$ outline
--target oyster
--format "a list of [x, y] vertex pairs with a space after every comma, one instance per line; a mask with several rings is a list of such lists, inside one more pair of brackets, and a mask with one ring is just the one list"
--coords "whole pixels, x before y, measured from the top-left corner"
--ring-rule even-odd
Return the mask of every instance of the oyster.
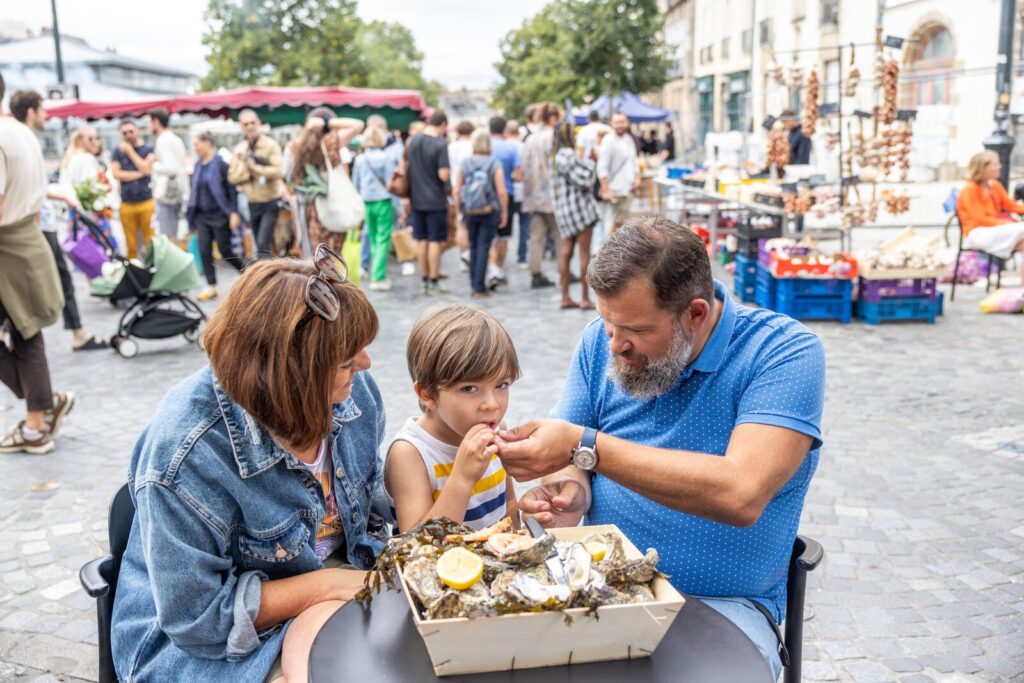
[[555, 537], [549, 534], [535, 539], [528, 536], [514, 533], [499, 533], [491, 536], [484, 545], [484, 549], [500, 561], [510, 565], [530, 565], [542, 563], [555, 543]]
[[584, 538], [579, 542], [585, 546], [590, 543], [601, 543], [605, 545], [607, 549], [607, 553], [601, 562], [618, 562], [625, 561], [626, 557], [621, 540], [621, 537], [615, 534], [604, 532], [606, 533], [594, 533]]
[[449, 590], [439, 580], [437, 572], [437, 562], [436, 558], [421, 556], [410, 561], [404, 566], [403, 575], [410, 590], [423, 606], [428, 607], [441, 598]]
[[424, 615], [427, 619], [467, 618], [491, 615], [495, 614], [494, 607], [495, 601], [485, 584], [478, 583], [465, 590], [460, 591], [452, 590], [447, 590], [442, 596], [426, 607]]
[[569, 589], [574, 592], [582, 590], [591, 582], [591, 571], [592, 557], [588, 550], [581, 544], [573, 544], [567, 551], [563, 562], [565, 578]]
[[487, 540], [493, 535], [499, 533], [510, 533], [514, 531], [511, 519], [507, 517], [486, 528], [472, 533], [460, 534], [450, 534], [445, 536], [444, 540], [446, 543], [461, 542], [465, 543], [482, 542]]
[[498, 574], [490, 584], [491, 592], [496, 595], [506, 592], [512, 584], [516, 576], [522, 575], [535, 579], [544, 584], [550, 584], [554, 583], [546, 566], [542, 564], [529, 567], [514, 568], [510, 568]]
[[643, 558], [613, 562], [606, 561], [601, 563], [602, 570], [608, 583], [613, 585], [626, 584], [648, 584], [655, 578], [663, 575], [656, 569], [659, 559], [657, 551], [650, 547]]

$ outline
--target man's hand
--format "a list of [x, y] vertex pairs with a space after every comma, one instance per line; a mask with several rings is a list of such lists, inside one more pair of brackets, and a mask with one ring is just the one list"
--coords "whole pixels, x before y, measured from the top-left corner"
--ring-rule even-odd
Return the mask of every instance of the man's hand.
[[600, 197], [602, 201], [610, 203], [614, 201], [614, 197], [610, 189], [606, 187], [602, 189], [600, 193]]
[[543, 527], [571, 527], [579, 524], [587, 508], [587, 495], [580, 483], [571, 479], [564, 479], [530, 489], [517, 501], [522, 514], [534, 517]]
[[500, 218], [498, 228], [505, 228], [508, 223], [508, 215], [507, 210], [502, 210]]
[[634, 178], [631, 187], [631, 193], [635, 193], [639, 189], [641, 185], [641, 179], [638, 173]]
[[128, 155], [135, 150], [127, 141], [121, 141], [118, 146], [119, 149], [123, 154]]
[[229, 226], [232, 231], [237, 230], [241, 223], [241, 217], [239, 213], [235, 212], [230, 215], [229, 220]]
[[570, 464], [571, 451], [578, 445], [583, 433], [583, 428], [564, 421], [551, 419], [543, 419], [528, 422], [512, 430], [499, 432], [497, 441], [499, 449], [498, 453], [507, 472], [519, 481], [527, 481], [556, 472]]

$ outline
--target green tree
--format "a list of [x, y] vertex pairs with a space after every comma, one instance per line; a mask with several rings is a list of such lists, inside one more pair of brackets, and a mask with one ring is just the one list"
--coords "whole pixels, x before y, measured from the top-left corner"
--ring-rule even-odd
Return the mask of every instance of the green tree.
[[366, 66], [366, 86], [373, 88], [404, 89], [413, 89], [421, 91], [429, 103], [436, 104], [441, 87], [436, 81], [427, 81], [422, 74], [423, 55], [417, 48], [411, 31], [402, 24], [374, 20], [361, 26], [358, 40], [359, 52]]
[[553, 0], [543, 10], [505, 37], [501, 44], [502, 61], [495, 65], [502, 79], [495, 92], [495, 102], [510, 116], [520, 116], [527, 103], [549, 100], [561, 103], [566, 97], [578, 102], [607, 93], [618, 94], [624, 91], [642, 93], [659, 88], [665, 83], [670, 63], [667, 50], [660, 34], [662, 19], [655, 0]]
[[568, 18], [567, 5], [562, 2], [552, 2], [518, 28], [510, 32], [500, 43], [501, 61], [495, 65], [501, 80], [494, 93], [494, 102], [510, 118], [521, 117], [526, 106], [531, 103], [546, 100], [561, 102], [567, 97], [576, 99], [585, 92], [579, 87], [568, 58], [572, 53], [572, 34], [564, 29]]
[[202, 39], [209, 51], [207, 60], [211, 68], [201, 85], [205, 89], [251, 85], [337, 85], [364, 86], [367, 79], [367, 69], [356, 43], [361, 24], [356, 14], [356, 0], [209, 0], [205, 16], [208, 29]]

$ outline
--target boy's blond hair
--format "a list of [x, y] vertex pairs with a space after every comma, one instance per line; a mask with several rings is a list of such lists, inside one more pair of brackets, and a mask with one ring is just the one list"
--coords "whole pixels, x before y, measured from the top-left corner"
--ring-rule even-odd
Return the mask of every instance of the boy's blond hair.
[[518, 380], [521, 373], [518, 357], [509, 334], [495, 318], [482, 309], [461, 305], [444, 305], [427, 310], [412, 327], [407, 346], [407, 361], [411, 379], [421, 387], [433, 393], [461, 382], [474, 382], [504, 374], [512, 381]]

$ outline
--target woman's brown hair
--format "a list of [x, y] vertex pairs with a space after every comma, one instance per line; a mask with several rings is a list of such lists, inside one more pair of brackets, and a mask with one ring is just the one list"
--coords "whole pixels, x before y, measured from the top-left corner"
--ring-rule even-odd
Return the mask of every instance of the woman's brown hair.
[[223, 302], [212, 315], [202, 338], [215, 376], [230, 398], [288, 447], [302, 449], [312, 447], [330, 432], [332, 420], [331, 396], [338, 367], [353, 358], [375, 338], [379, 328], [378, 316], [369, 301], [359, 288], [349, 283], [331, 285], [341, 301], [340, 314], [335, 322], [326, 321], [305, 304], [305, 287], [310, 276], [318, 273], [310, 261], [272, 259], [257, 262], [247, 267]]

